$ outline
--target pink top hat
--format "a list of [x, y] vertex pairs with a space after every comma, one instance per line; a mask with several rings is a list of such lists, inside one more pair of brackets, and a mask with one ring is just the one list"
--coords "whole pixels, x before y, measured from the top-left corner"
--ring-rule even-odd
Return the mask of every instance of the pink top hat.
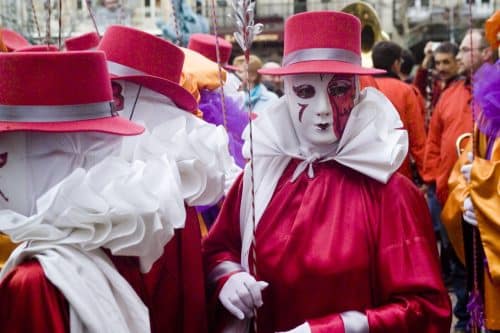
[[31, 45], [28, 40], [25, 39], [22, 35], [15, 31], [8, 29], [3, 28], [5, 29], [1, 29], [1, 30], [3, 41], [8, 51], [13, 51], [23, 47], [26, 47]]
[[52, 52], [59, 51], [58, 47], [54, 45], [30, 45], [28, 46], [22, 47], [15, 50], [14, 52]]
[[100, 40], [99, 35], [95, 32], [89, 32], [78, 36], [65, 39], [65, 44], [66, 50], [70, 51], [74, 51], [89, 50], [97, 48]]
[[[195, 51], [203, 55], [212, 61], [217, 62], [216, 45], [216, 37], [209, 34], [195, 33], [190, 36], [189, 42], [187, 48]], [[217, 37], [217, 39], [219, 46], [219, 53], [221, 65], [226, 69], [234, 71], [237, 70], [237, 67], [229, 65], [228, 62], [231, 55], [232, 49], [232, 45], [224, 39]]]
[[372, 74], [383, 73], [384, 71], [371, 68], [365, 68], [361, 66], [361, 24], [358, 18], [350, 14], [333, 11], [318, 11], [316, 12], [306, 12], [294, 15], [288, 18], [285, 24], [284, 34], [284, 54], [281, 68], [259, 70], [260, 74], [279, 75], [303, 74], [312, 73], [334, 73], [357, 74]]
[[144, 128], [117, 115], [113, 110], [113, 97], [104, 52], [86, 51], [84, 52], [32, 52], [6, 53], [0, 54], [0, 77], [9, 78], [0, 82], [0, 132], [19, 131], [67, 132], [93, 131], [122, 135], [134, 135], [142, 133]]
[[185, 89], [179, 85], [184, 59], [184, 54], [180, 48], [167, 41], [142, 31], [130, 27], [114, 25], [107, 28], [98, 48], [106, 53], [109, 72], [113, 80], [127, 80], [144, 86], [168, 97], [179, 107], [185, 110], [192, 111], [197, 110], [197, 103], [194, 97]]

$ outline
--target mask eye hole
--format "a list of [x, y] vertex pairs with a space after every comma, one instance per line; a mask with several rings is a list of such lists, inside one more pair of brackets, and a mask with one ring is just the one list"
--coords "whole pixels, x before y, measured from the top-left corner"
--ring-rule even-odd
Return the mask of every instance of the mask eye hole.
[[298, 86], [293, 86], [293, 90], [296, 95], [300, 98], [305, 99], [312, 98], [315, 94], [315, 90], [314, 86], [307, 84], [303, 84]]
[[8, 157], [8, 153], [6, 152], [2, 153], [0, 153], [0, 168], [4, 166], [7, 162]]
[[348, 81], [333, 81], [328, 87], [328, 93], [330, 96], [337, 97], [341, 97], [345, 95], [351, 88], [352, 87], [350, 82]]

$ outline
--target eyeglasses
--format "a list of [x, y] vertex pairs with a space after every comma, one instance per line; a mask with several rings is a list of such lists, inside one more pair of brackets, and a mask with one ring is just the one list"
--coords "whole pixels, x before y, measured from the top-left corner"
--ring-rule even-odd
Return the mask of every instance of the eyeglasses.
[[466, 46], [459, 48], [459, 52], [464, 53], [469, 53], [474, 50], [481, 50], [485, 48], [486, 47], [475, 47], [471, 48]]

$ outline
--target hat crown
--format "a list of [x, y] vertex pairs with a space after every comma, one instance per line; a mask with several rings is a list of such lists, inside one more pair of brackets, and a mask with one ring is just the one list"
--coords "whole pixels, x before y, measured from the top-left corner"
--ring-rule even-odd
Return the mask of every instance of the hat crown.
[[68, 51], [88, 50], [96, 48], [98, 45], [100, 40], [99, 35], [95, 32], [89, 32], [78, 36], [65, 39], [65, 46]]
[[182, 50], [173, 44], [165, 40], [140, 30], [126, 26], [115, 25], [108, 27], [97, 49], [104, 51], [108, 60], [134, 69], [149, 75], [158, 77], [178, 83], [180, 79], [184, 57]]
[[333, 11], [319, 11], [317, 12], [307, 12], [294, 15], [288, 18], [285, 24], [284, 49], [284, 56], [293, 52], [308, 49], [326, 48], [331, 49], [338, 49], [350, 51], [358, 55], [361, 55], [361, 24], [358, 18], [350, 14]]
[[222, 38], [218, 37], [212, 36], [214, 35], [197, 33], [191, 35], [189, 41], [187, 48], [195, 51], [203, 55], [212, 61], [217, 62], [217, 58], [216, 41], [217, 41], [219, 48], [219, 52], [220, 62], [223, 64], [227, 64], [229, 60], [232, 50], [232, 46], [229, 42]]
[[110, 82], [105, 60], [104, 52], [88, 51], [86, 52], [25, 52], [0, 54], [0, 76], [10, 79], [0, 81], [0, 105], [73, 105], [113, 101]]

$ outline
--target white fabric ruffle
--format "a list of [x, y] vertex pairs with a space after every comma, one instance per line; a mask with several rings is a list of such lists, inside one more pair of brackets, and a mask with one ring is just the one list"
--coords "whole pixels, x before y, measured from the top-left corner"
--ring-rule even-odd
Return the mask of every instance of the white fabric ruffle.
[[180, 176], [181, 188], [184, 198], [189, 206], [212, 205], [219, 201], [232, 184], [241, 170], [235, 163], [228, 150], [228, 137], [223, 127], [210, 124], [192, 115], [187, 114], [178, 116], [166, 122], [155, 127], [152, 132], [147, 131], [140, 136], [127, 138], [122, 151], [122, 156], [129, 160], [146, 160], [160, 156], [165, 155], [170, 159], [176, 161]]
[[[100, 248], [108, 248], [114, 255], [135, 256], [139, 258], [142, 272], [147, 272], [158, 258], [162, 255], [164, 246], [174, 236], [174, 228], [183, 227], [186, 215], [179, 174], [176, 163], [164, 157], [130, 163], [116, 157], [109, 157], [87, 171], [79, 168], [37, 200], [38, 213], [29, 218], [8, 210], [0, 210], [0, 229], [15, 242], [23, 242], [10, 257], [0, 274], [0, 278], [27, 258], [36, 257], [42, 266], [47, 277], [64, 295], [70, 304], [72, 327], [86, 328], [80, 332], [104, 331], [109, 332], [142, 332], [150, 325], [147, 309], [131, 287], [116, 270]], [[96, 330], [91, 330], [97, 324], [101, 327]]]

